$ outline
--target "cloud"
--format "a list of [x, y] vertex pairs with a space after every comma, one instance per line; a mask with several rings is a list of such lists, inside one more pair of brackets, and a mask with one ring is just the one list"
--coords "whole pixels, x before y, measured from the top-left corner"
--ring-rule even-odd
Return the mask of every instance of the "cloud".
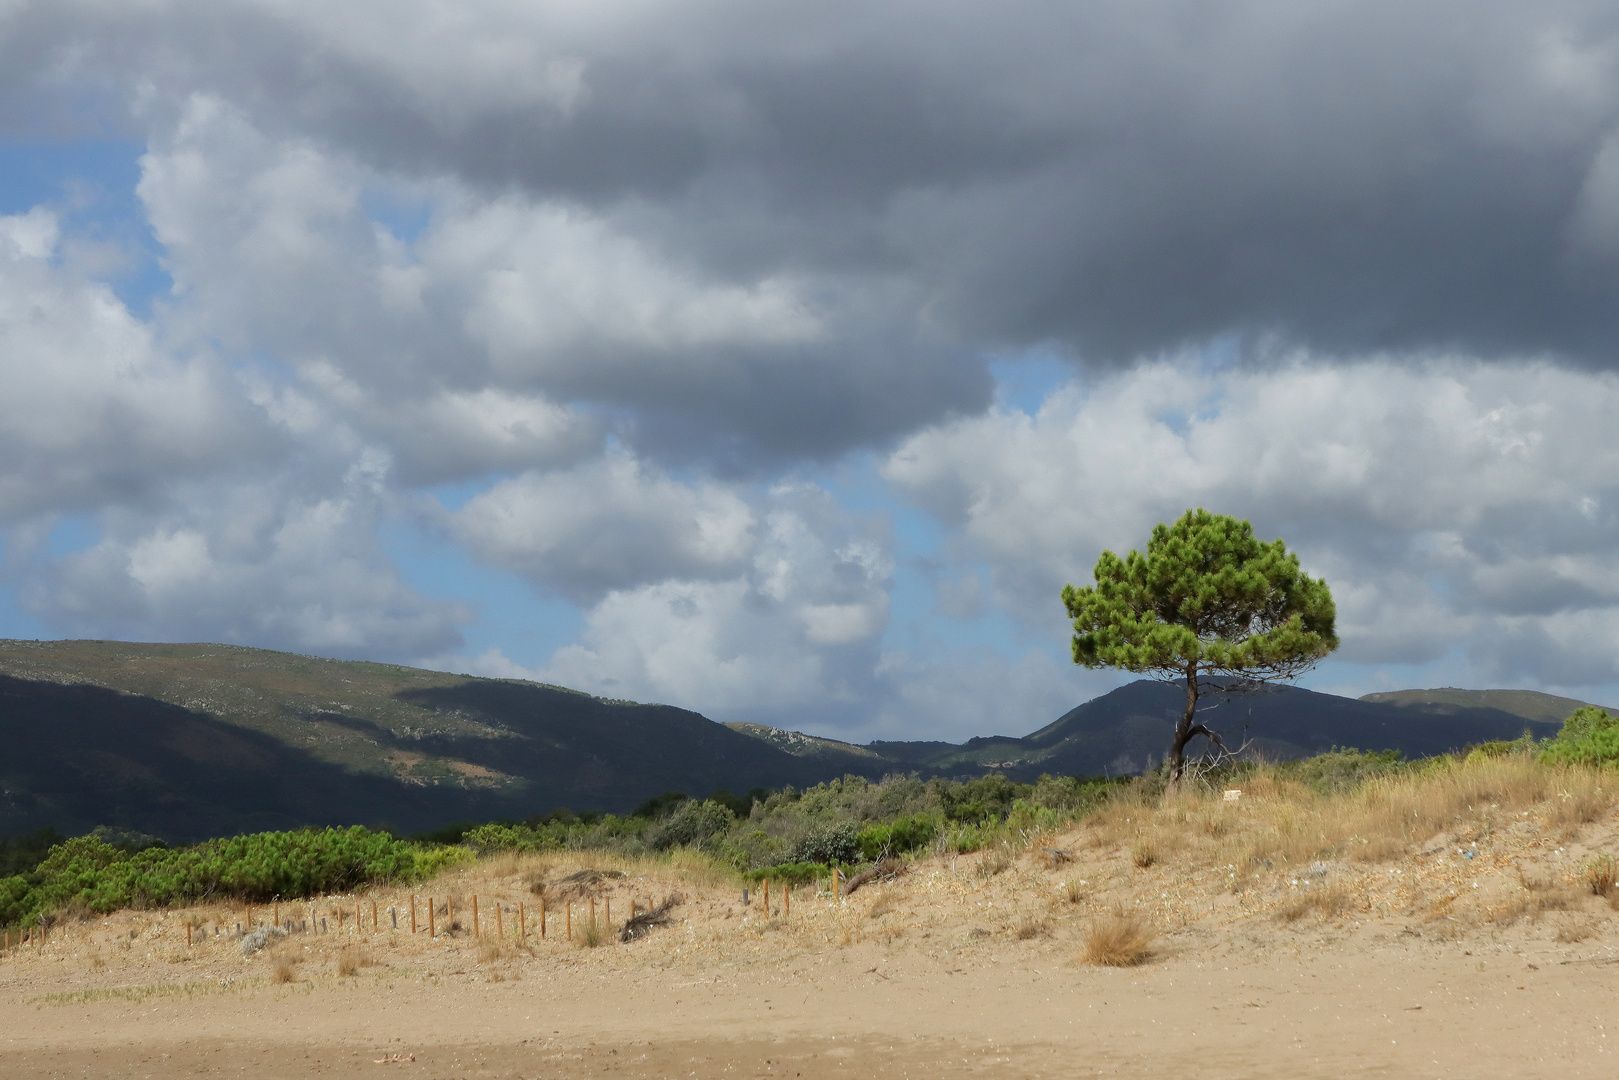
[[[281, 0], [19, 1], [0, 9], [0, 131], [143, 143], [138, 200], [175, 288], [131, 312], [105, 282], [104, 238], [52, 203], [0, 221], [0, 511], [12, 579], [47, 623], [85, 633], [207, 637], [360, 654], [450, 655], [467, 612], [420, 597], [388, 558], [378, 532], [438, 494], [460, 505], [435, 519], [459, 549], [581, 607], [579, 640], [521, 669], [604, 692], [849, 731], [1018, 729], [1098, 683], [1046, 657], [956, 653], [890, 627], [896, 565], [930, 578], [938, 609], [907, 622], [1006, 645], [989, 623], [1061, 641], [1057, 587], [1192, 504], [1238, 513], [1292, 542], [1338, 593], [1348, 664], [1444, 664], [1460, 656], [1491, 679], [1619, 681], [1605, 634], [1619, 602], [1613, 453], [1603, 441], [1619, 365], [1619, 37], [1606, 4], [1546, 2], [1087, 5], [610, 0], [590, 5]], [[991, 365], [1037, 352], [1081, 376], [1029, 414], [994, 404]], [[944, 524], [936, 545], [887, 530], [891, 493]], [[860, 471], [874, 453], [892, 492], [807, 484], [816, 469]], [[100, 532], [88, 548], [62, 557], [43, 539], [65, 513]], [[481, 665], [515, 664], [478, 641]]]
[[1619, 377], [1574, 372], [1544, 363], [1488, 365], [1473, 361], [1325, 363], [1298, 357], [1272, 369], [1207, 371], [1190, 362], [1157, 364], [1053, 393], [1035, 416], [1007, 408], [912, 436], [887, 460], [882, 471], [896, 489], [961, 533], [966, 560], [982, 559], [990, 569], [999, 604], [1016, 618], [1044, 622], [1064, 581], [1085, 582], [1100, 550], [1141, 548], [1154, 525], [1197, 505], [1251, 519], [1262, 535], [1284, 537], [1313, 573], [1325, 575], [1338, 600], [1343, 660], [1371, 663], [1431, 661], [1458, 647], [1469, 650], [1492, 677], [1510, 679], [1542, 666], [1548, 679], [1594, 686], [1619, 679], [1619, 654], [1608, 648], [1562, 649], [1578, 627], [1619, 615], [1619, 458], [1604, 430], [1619, 399]]
[[77, 636], [145, 639], [155, 630], [168, 640], [219, 641], [354, 658], [400, 657], [439, 653], [462, 645], [459, 627], [474, 617], [464, 604], [423, 599], [404, 583], [378, 544], [376, 532], [383, 513], [370, 476], [356, 475], [346, 489], [319, 498], [267, 484], [235, 484], [226, 489], [193, 490], [162, 514], [109, 513], [103, 516], [103, 537], [85, 550], [57, 558], [41, 558], [23, 597], [28, 609]]
[[737, 575], [754, 547], [756, 520], [752, 509], [734, 493], [712, 482], [682, 485], [619, 452], [564, 471], [527, 473], [499, 483], [475, 496], [452, 516], [452, 532], [480, 560], [514, 571], [543, 586], [585, 602], [599, 600], [605, 593], [671, 579], [723, 578]]
[[892, 562], [887, 539], [874, 522], [849, 517], [819, 488], [783, 484], [763, 499], [744, 559], [730, 576], [706, 580], [674, 577], [612, 591], [588, 609], [580, 643], [562, 648], [541, 668], [546, 679], [608, 695], [677, 703], [725, 718], [740, 716], [814, 717], [822, 726], [866, 722], [882, 633], [887, 623]]
[[[432, 2], [344, 5], [184, 0], [140, 5], [15, 3], [0, 22], [11, 100], [101, 91], [132, 103], [135, 123], [161, 131], [200, 93], [232, 105], [273, 138], [348, 157], [376, 174], [457, 185], [493, 206], [506, 198], [613, 223], [612, 252], [649, 253], [709, 285], [708, 299], [783, 328], [782, 308], [862, 280], [881, 294], [880, 311], [818, 310], [808, 319], [825, 335], [863, 341], [876, 330], [971, 345], [1058, 342], [1091, 360], [1120, 360], [1233, 331], [1273, 333], [1332, 352], [1449, 347], [1492, 357], [1550, 353], [1599, 367], [1614, 363], [1612, 225], [1612, 141], [1619, 130], [1619, 42], [1605, 5], [1569, 0], [1527, 6], [1496, 0], [1413, 5], [1333, 2], [1280, 11], [1272, 4], [1073, 5], [882, 2], [801, 8], [790, 4], [613, 2], [582, 9], [491, 0], [457, 6], [453, 19]], [[700, 311], [659, 309], [656, 289], [623, 326], [704, 337]], [[982, 387], [966, 380], [934, 407], [970, 407]]]
[[58, 258], [59, 226], [55, 213], [38, 206], [25, 214], [0, 217], [0, 382], [0, 521], [16, 522], [35, 514], [93, 508], [106, 502], [147, 500], [167, 479], [200, 475], [273, 448], [272, 431], [239, 396], [229, 377], [203, 352], [184, 359], [165, 349], [151, 328], [135, 318], [109, 288]]

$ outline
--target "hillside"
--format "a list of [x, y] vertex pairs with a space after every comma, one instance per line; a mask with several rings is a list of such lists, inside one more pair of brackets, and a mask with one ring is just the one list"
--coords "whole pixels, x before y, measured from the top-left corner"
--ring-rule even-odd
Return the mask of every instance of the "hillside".
[[[527, 817], [561, 806], [622, 812], [663, 791], [697, 794], [814, 783], [851, 773], [875, 778], [896, 772], [969, 778], [994, 770], [1025, 781], [1044, 773], [1092, 776], [1136, 773], [1161, 761], [1183, 699], [1178, 688], [1142, 679], [1081, 705], [1025, 737], [985, 736], [962, 743], [884, 741], [861, 746], [751, 723], [719, 724], [686, 709], [603, 699], [556, 686], [456, 675], [385, 664], [336, 661], [234, 646], [0, 640], [0, 835], [51, 825], [67, 833], [107, 824], [176, 839], [314, 824], [364, 823], [417, 832], [453, 821]], [[1301, 758], [1339, 745], [1428, 756], [1489, 739], [1552, 734], [1568, 700], [1512, 691], [1406, 691], [1358, 700], [1282, 687], [1206, 698], [1200, 716], [1232, 743], [1273, 759]]]
[[625, 811], [655, 792], [809, 784], [848, 771], [883, 773], [883, 762], [857, 754], [830, 763], [782, 749], [682, 709], [600, 699], [566, 689], [526, 682], [476, 678], [381, 664], [333, 661], [235, 646], [0, 641], [0, 736], [7, 751], [0, 767], [0, 833], [14, 833], [48, 824], [66, 831], [110, 824], [177, 838], [315, 823], [382, 823], [409, 830], [432, 828], [454, 819], [528, 816], [560, 806]]
[[1439, 711], [1488, 707], [1540, 723], [1560, 723], [1576, 710], [1591, 704], [1580, 700], [1525, 690], [1473, 690], [1453, 688], [1440, 688], [1424, 690], [1406, 690], [1365, 695], [1359, 700], [1368, 702], [1422, 707]]
[[[1553, 722], [1482, 704], [1393, 700], [1398, 694], [1358, 700], [1279, 685], [1246, 692], [1205, 695], [1199, 707], [1199, 719], [1221, 734], [1231, 748], [1247, 744], [1249, 753], [1280, 761], [1310, 756], [1340, 746], [1371, 750], [1398, 749], [1411, 758], [1443, 753], [1485, 740], [1517, 738], [1528, 727], [1538, 738], [1554, 734], [1565, 712]], [[1024, 737], [996, 736], [974, 738], [961, 745], [877, 743], [886, 755], [911, 762], [910, 767], [958, 776], [993, 768], [1022, 781], [1042, 774], [1117, 775], [1139, 772], [1161, 762], [1185, 701], [1181, 687], [1141, 679], [1076, 707], [1052, 723]], [[1527, 708], [1528, 699], [1496, 699]], [[1194, 754], [1209, 744], [1197, 739], [1190, 748]], [[1476, 694], [1515, 695], [1521, 692], [1483, 691]], [[1538, 702], [1541, 716], [1557, 712]]]

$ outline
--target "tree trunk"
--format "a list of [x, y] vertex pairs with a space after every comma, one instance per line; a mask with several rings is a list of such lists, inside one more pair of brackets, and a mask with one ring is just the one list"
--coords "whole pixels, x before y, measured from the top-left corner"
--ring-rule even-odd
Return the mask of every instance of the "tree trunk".
[[1197, 666], [1195, 662], [1188, 664], [1186, 671], [1187, 690], [1185, 709], [1176, 729], [1169, 760], [1169, 783], [1171, 788], [1179, 789], [1184, 769], [1184, 748], [1192, 736], [1198, 695], [1197, 676]]

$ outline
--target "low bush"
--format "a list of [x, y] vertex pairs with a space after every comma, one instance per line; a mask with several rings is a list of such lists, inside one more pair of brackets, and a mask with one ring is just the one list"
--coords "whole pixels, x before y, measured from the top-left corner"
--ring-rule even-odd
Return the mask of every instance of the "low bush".
[[869, 826], [858, 833], [855, 838], [861, 858], [866, 861], [875, 861], [884, 855], [901, 855], [914, 853], [932, 843], [943, 825], [942, 815], [922, 813], [902, 816], [889, 823]]
[[1149, 921], [1137, 912], [1120, 908], [1109, 914], [1096, 918], [1088, 930], [1084, 942], [1084, 958], [1087, 962], [1101, 966], [1126, 967], [1138, 965], [1150, 958], [1157, 935]]
[[371, 884], [425, 880], [470, 855], [464, 848], [427, 848], [357, 826], [238, 836], [179, 849], [153, 848], [132, 852], [111, 845], [91, 834], [55, 845], [31, 874], [0, 880], [0, 921], [10, 925], [67, 907], [81, 907], [102, 915], [123, 908], [148, 908], [215, 898], [261, 901], [348, 891]]
[[1556, 765], [1601, 765], [1619, 762], [1619, 719], [1596, 706], [1586, 706], [1577, 710], [1566, 719], [1558, 735], [1541, 744], [1538, 757], [1544, 762]]
[[744, 875], [746, 880], [757, 882], [764, 880], [797, 886], [830, 878], [833, 867], [827, 864], [804, 862], [790, 862], [750, 870]]

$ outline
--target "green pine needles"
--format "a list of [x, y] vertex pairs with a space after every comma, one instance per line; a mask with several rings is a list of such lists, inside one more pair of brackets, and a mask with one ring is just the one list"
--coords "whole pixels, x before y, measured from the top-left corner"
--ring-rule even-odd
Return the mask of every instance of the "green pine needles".
[[1280, 539], [1267, 544], [1256, 539], [1250, 522], [1201, 510], [1188, 510], [1173, 525], [1159, 524], [1154, 529], [1145, 554], [1133, 550], [1124, 558], [1104, 550], [1094, 569], [1095, 586], [1079, 588], [1066, 584], [1061, 595], [1074, 627], [1073, 659], [1086, 667], [1110, 667], [1186, 682], [1188, 700], [1167, 758], [1171, 782], [1178, 783], [1183, 772], [1187, 742], [1201, 734], [1221, 745], [1217, 734], [1194, 720], [1198, 697], [1212, 685], [1207, 680], [1224, 676], [1244, 682], [1265, 682], [1295, 677], [1336, 648], [1334, 601], [1325, 581], [1307, 576]]

